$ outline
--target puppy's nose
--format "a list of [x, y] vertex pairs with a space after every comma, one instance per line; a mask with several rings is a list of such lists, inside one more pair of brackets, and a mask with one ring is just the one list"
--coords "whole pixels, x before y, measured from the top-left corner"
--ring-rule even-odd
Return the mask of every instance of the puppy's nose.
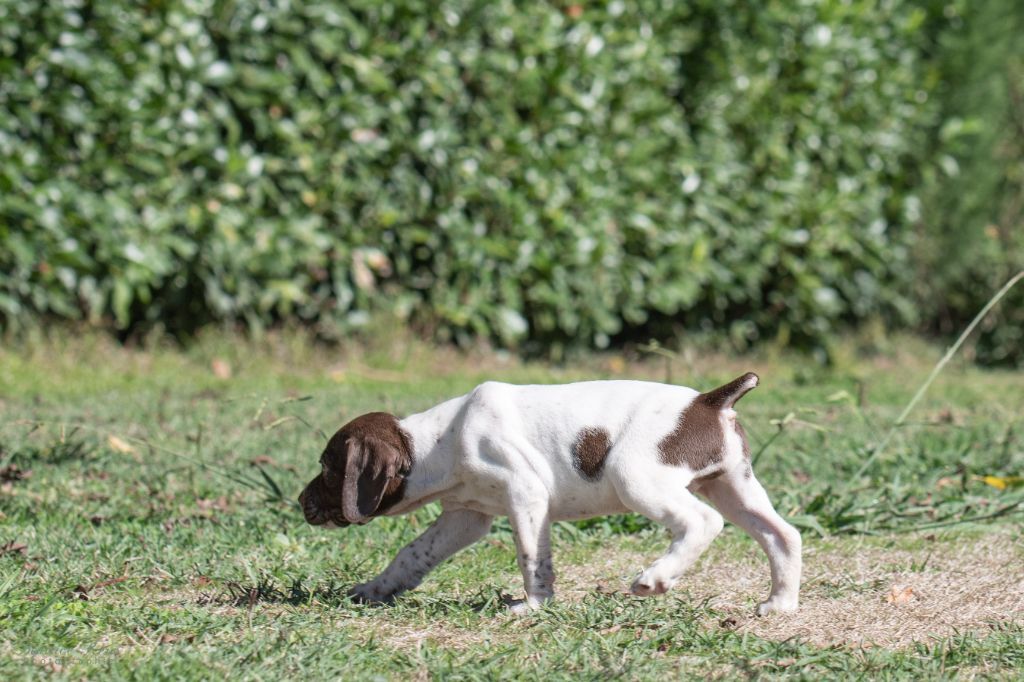
[[306, 489], [303, 489], [303, 490], [298, 497], [298, 501], [300, 505], [304, 508], [305, 505]]

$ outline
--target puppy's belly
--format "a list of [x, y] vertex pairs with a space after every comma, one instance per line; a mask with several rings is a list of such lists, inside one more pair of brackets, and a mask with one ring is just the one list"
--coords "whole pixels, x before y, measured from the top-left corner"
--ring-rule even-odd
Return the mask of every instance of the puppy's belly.
[[[558, 488], [550, 493], [548, 507], [551, 521], [584, 519], [604, 515], [628, 512], [610, 482], [587, 483], [581, 482], [575, 485]], [[475, 485], [460, 486], [440, 498], [446, 505], [470, 509], [495, 516], [508, 516], [510, 512], [510, 497], [506, 482], [479, 482]]]
[[576, 520], [611, 514], [624, 513], [629, 511], [622, 503], [611, 484], [596, 483], [577, 486], [554, 494], [549, 507], [552, 520]]

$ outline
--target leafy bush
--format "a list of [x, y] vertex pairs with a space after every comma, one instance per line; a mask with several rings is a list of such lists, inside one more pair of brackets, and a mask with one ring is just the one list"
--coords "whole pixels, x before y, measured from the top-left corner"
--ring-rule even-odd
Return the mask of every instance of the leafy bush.
[[619, 2], [567, 5], [481, 0], [440, 2], [355, 0], [106, 2], [5, 0], [0, 6], [0, 315], [8, 327], [27, 314], [111, 320], [121, 329], [157, 324], [185, 331], [212, 320], [243, 320], [255, 326], [287, 317], [316, 323], [323, 333], [336, 334], [364, 323], [368, 311], [388, 307], [442, 338], [484, 338], [556, 352], [566, 346], [600, 346], [629, 335], [724, 329], [738, 346], [769, 336], [816, 344], [841, 323], [879, 315], [909, 318], [906, 212], [928, 130], [936, 124], [935, 71], [922, 59], [927, 13], [912, 2], [857, 3]]
[[[922, 303], [928, 330], [953, 336], [980, 310], [991, 295], [1024, 266], [1024, 42], [1024, 6], [987, 0], [976, 3], [951, 3], [947, 12], [956, 19], [940, 36], [938, 66], [941, 70], [943, 123], [935, 132], [933, 144], [938, 161], [927, 176], [918, 231], [922, 237], [916, 265], [919, 270], [916, 296]], [[986, 364], [1024, 364], [1024, 286], [1018, 285], [986, 321], [972, 350], [976, 359]]]

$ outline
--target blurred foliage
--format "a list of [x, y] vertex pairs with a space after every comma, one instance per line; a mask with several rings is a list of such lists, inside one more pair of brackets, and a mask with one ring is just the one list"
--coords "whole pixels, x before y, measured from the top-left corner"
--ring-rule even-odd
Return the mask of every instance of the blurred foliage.
[[947, 7], [910, 2], [620, 2], [573, 4], [472, 0], [444, 2], [353, 0], [162, 0], [156, 1], [0, 0], [0, 324], [9, 327], [39, 315], [86, 319], [132, 330], [158, 325], [182, 333], [214, 320], [243, 321], [253, 326], [297, 318], [334, 337], [365, 324], [373, 311], [395, 312], [435, 338], [469, 342], [477, 338], [557, 355], [569, 347], [602, 347], [617, 339], [716, 330], [741, 348], [760, 339], [820, 347], [839, 325], [867, 318], [914, 322], [918, 308], [910, 296], [915, 228], [920, 229], [921, 188], [935, 151], [928, 145], [942, 122], [937, 94], [954, 64], [935, 59], [931, 49], [948, 22]]
[[[928, 172], [918, 233], [920, 242], [916, 298], [921, 301], [929, 328], [950, 337], [977, 313], [994, 291], [1024, 267], [1024, 38], [1024, 4], [994, 1], [970, 2], [961, 0], [944, 6], [952, 24], [942, 33], [936, 50], [943, 86], [939, 93], [945, 117], [932, 142], [938, 161]], [[1024, 364], [1024, 287], [1018, 286], [987, 320], [972, 350], [976, 359], [986, 364]]]

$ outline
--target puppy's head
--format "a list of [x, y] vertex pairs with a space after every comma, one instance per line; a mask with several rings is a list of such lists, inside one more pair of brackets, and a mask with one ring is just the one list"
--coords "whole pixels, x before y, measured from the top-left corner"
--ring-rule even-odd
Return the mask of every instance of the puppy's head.
[[382, 513], [402, 499], [407, 475], [412, 467], [412, 444], [410, 438], [393, 415], [377, 412], [360, 416], [342, 427], [329, 441], [320, 459], [321, 473], [309, 482], [298, 498], [307, 522], [314, 525], [332, 524], [339, 526], [364, 523]]

